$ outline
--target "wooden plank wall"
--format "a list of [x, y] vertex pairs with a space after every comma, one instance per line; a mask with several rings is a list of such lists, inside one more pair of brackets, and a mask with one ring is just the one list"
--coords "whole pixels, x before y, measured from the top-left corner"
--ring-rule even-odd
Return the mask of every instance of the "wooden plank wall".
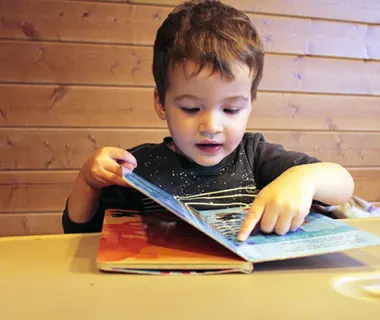
[[[165, 124], [156, 117], [152, 109], [153, 79], [151, 73], [152, 44], [158, 27], [179, 0], [105, 1], [25, 0], [0, 0], [0, 235], [61, 233], [60, 215], [78, 170], [86, 158], [99, 147], [107, 145], [129, 147], [145, 141], [158, 142], [167, 132]], [[261, 85], [256, 106], [249, 124], [249, 129], [262, 131], [269, 140], [283, 144], [288, 148], [307, 152], [324, 160], [337, 162], [349, 168], [356, 182], [356, 194], [374, 203], [380, 200], [380, 2], [373, 0], [295, 0], [291, 1], [269, 0], [226, 1], [248, 13], [263, 37], [267, 54], [264, 79]]]

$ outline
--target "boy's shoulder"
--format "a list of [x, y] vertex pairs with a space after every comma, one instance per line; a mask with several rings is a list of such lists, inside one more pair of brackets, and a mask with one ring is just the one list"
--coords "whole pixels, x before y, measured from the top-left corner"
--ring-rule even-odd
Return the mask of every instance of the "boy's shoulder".
[[259, 149], [267, 144], [267, 142], [266, 142], [263, 134], [259, 132], [246, 132], [243, 136], [240, 146], [247, 152], [251, 153], [252, 152], [254, 153]]
[[173, 140], [169, 137], [165, 137], [160, 143], [144, 143], [133, 147], [126, 150], [129, 152], [138, 160], [139, 159], [143, 159], [162, 156], [162, 157], [167, 155], [171, 153], [172, 152], [168, 146], [168, 143]]
[[162, 143], [144, 143], [139, 145], [138, 145], [128, 149], [127, 148], [128, 152], [129, 152], [135, 155], [136, 154], [140, 154], [145, 153], [151, 151], [156, 151], [161, 149], [161, 147]]
[[242, 139], [242, 143], [245, 144], [256, 143], [265, 142], [265, 140], [263, 134], [259, 132], [245, 132]]
[[281, 144], [266, 141], [262, 133], [254, 133], [248, 132], [244, 134], [241, 144], [249, 158], [254, 159], [255, 163], [266, 162], [270, 162], [273, 160], [284, 162], [291, 162], [295, 164], [309, 163], [320, 162], [319, 160], [304, 153], [285, 149], [283, 145]]

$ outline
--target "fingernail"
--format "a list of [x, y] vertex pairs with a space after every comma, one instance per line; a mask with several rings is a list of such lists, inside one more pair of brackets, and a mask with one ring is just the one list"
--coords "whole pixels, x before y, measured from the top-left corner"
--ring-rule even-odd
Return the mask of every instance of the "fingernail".
[[122, 167], [122, 173], [123, 175], [130, 174], [132, 171], [127, 168], [123, 166]]
[[242, 233], [238, 235], [238, 240], [241, 241], [245, 241], [247, 237], [246, 233]]

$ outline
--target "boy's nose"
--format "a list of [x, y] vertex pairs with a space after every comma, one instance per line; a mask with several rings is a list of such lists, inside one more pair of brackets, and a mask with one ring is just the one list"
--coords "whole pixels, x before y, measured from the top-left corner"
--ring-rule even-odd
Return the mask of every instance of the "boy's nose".
[[209, 115], [205, 117], [201, 120], [200, 127], [199, 129], [202, 134], [209, 134], [213, 135], [217, 133], [219, 133], [223, 131], [223, 127], [222, 125], [215, 115]]

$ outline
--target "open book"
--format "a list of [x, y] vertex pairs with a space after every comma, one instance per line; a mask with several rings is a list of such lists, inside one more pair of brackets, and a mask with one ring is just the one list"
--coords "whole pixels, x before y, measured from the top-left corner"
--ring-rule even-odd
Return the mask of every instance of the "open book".
[[369, 246], [380, 245], [380, 237], [348, 225], [341, 221], [313, 212], [309, 214], [300, 228], [283, 236], [272, 234], [265, 234], [259, 231], [253, 232], [245, 242], [237, 241], [237, 235], [246, 214], [246, 209], [240, 207], [218, 210], [197, 210], [133, 173], [129, 173], [123, 176], [130, 185], [159, 204], [163, 208], [153, 213], [113, 209], [106, 211], [97, 257], [97, 265], [100, 270], [131, 273], [221, 273], [236, 272], [251, 273], [255, 263], [308, 256], [341, 251]]

